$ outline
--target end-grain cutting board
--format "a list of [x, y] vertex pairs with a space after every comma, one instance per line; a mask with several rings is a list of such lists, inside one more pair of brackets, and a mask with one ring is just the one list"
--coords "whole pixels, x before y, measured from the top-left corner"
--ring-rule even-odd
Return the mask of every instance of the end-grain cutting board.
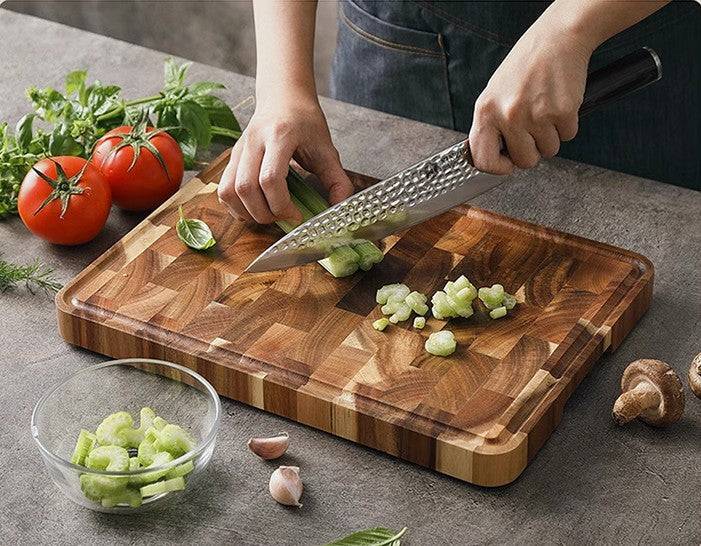
[[[67, 341], [113, 357], [153, 357], [181, 363], [204, 375], [220, 394], [482, 486], [498, 486], [515, 480], [561, 420], [564, 403], [604, 350], [616, 348], [651, 303], [653, 271], [651, 263], [640, 255], [465, 205], [384, 242], [385, 260], [369, 272], [335, 280], [316, 264], [273, 273], [243, 274], [243, 269], [281, 234], [275, 227], [252, 227], [232, 220], [217, 202], [216, 185], [228, 157], [222, 156], [73, 280], [57, 296], [60, 332]], [[478, 287], [500, 282], [520, 303], [506, 318], [492, 321], [478, 303], [474, 317], [446, 322], [430, 318], [424, 331], [413, 329], [410, 321], [377, 333], [370, 324], [381, 315], [373, 297], [378, 286], [399, 281], [429, 295], [463, 273]], [[179, 203], [187, 216], [204, 219], [212, 228], [218, 243], [211, 251], [198, 252], [185, 248], [174, 231]], [[448, 359], [427, 354], [422, 347], [430, 332], [449, 327], [458, 339], [458, 350]], [[359, 187], [372, 182], [354, 175]]]

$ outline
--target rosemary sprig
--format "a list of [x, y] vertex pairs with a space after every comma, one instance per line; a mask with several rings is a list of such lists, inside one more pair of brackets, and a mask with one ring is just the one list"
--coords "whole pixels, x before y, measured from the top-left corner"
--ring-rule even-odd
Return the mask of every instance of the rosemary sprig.
[[45, 266], [38, 258], [30, 264], [22, 265], [9, 262], [3, 259], [0, 254], [0, 292], [4, 292], [9, 289], [15, 288], [19, 283], [23, 283], [29, 292], [34, 294], [36, 290], [43, 290], [48, 297], [59, 290], [63, 285], [56, 279], [53, 269]]

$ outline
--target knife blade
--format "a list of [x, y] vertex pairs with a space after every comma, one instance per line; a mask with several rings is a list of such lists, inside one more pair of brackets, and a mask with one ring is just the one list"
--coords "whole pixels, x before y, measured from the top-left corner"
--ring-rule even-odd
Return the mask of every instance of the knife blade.
[[[493, 175], [479, 171], [472, 164], [469, 148], [469, 140], [465, 139], [352, 196], [303, 223], [267, 249], [246, 268], [245, 272], [260, 272], [287, 268], [323, 259], [335, 248], [353, 241], [364, 240], [376, 241], [394, 233], [402, 231], [464, 203], [502, 183], [509, 176]], [[655, 52], [648, 48], [642, 48], [588, 75], [583, 103], [579, 111], [580, 117], [607, 103], [622, 97], [661, 78], [661, 64]]]

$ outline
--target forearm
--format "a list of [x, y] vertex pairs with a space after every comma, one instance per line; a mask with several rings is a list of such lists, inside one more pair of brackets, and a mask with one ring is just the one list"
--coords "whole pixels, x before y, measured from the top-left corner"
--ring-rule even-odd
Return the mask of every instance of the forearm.
[[316, 11], [316, 0], [253, 0], [256, 37], [257, 59], [256, 82], [256, 91], [259, 100], [271, 91], [287, 89], [290, 93], [298, 93], [307, 97], [317, 97], [313, 71], [313, 53]]
[[665, 5], [670, 0], [556, 0], [548, 8], [534, 25], [543, 25], [553, 29], [560, 30], [575, 38], [590, 52], [597, 48], [603, 42], [647, 17]]

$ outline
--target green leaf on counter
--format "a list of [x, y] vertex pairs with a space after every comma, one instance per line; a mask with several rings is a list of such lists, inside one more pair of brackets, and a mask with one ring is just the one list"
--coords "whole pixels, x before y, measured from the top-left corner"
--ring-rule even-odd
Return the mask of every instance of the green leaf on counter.
[[76, 70], [69, 73], [66, 77], [66, 84], [65, 82], [66, 94], [67, 96], [72, 94], [77, 91], [80, 91], [80, 89], [85, 87], [85, 81], [87, 74], [87, 70]]
[[208, 114], [203, 107], [193, 101], [188, 101], [177, 105], [175, 109], [178, 124], [192, 135], [200, 146], [206, 147], [210, 145], [212, 134], [211, 129], [211, 125]]
[[211, 125], [240, 132], [241, 128], [230, 107], [224, 101], [217, 97], [212, 95], [197, 95], [192, 97], [192, 100], [202, 107], [207, 114]]
[[207, 96], [212, 92], [216, 90], [225, 89], [225, 85], [215, 82], [197, 82], [186, 87], [188, 91], [191, 95], [200, 95]]
[[176, 229], [178, 236], [187, 246], [196, 250], [205, 250], [212, 247], [216, 242], [208, 225], [204, 222], [198, 219], [185, 219], [181, 205], [178, 209], [180, 218], [176, 225]]
[[32, 140], [32, 125], [36, 114], [27, 114], [18, 121], [15, 131], [15, 138], [17, 147], [21, 151], [27, 150]]
[[374, 528], [354, 533], [343, 538], [327, 544], [323, 546], [400, 546], [401, 542], [401, 538], [407, 531], [406, 527], [396, 533], [388, 528]]
[[168, 57], [165, 61], [164, 68], [164, 86], [166, 90], [182, 87], [186, 73], [192, 63], [188, 61], [179, 67], [176, 62], [172, 57]]

